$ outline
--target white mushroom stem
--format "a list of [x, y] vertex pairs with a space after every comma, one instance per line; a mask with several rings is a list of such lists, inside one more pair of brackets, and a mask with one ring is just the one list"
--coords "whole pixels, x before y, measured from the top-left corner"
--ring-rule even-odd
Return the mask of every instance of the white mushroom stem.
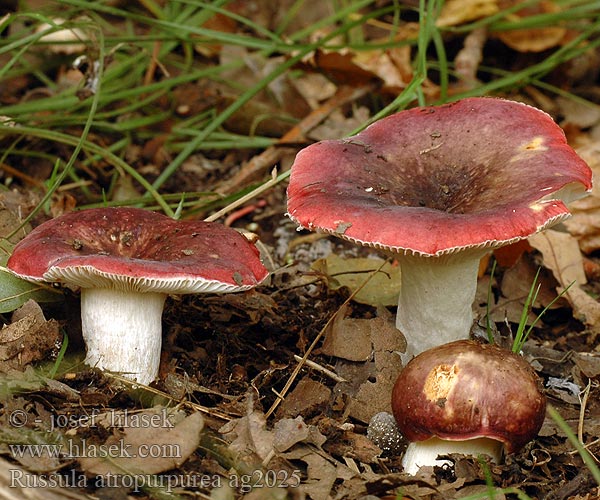
[[499, 441], [487, 438], [478, 438], [461, 441], [455, 441], [445, 440], [435, 437], [423, 441], [417, 442], [411, 442], [408, 446], [402, 460], [402, 465], [405, 472], [412, 475], [416, 475], [420, 468], [424, 466], [441, 466], [445, 464], [452, 464], [447, 460], [438, 460], [438, 456], [456, 453], [471, 456], [487, 455], [496, 463], [500, 463], [502, 458], [503, 444]]
[[161, 321], [166, 295], [161, 293], [144, 293], [101, 288], [83, 288], [81, 294], [82, 333], [87, 349], [85, 364], [119, 374], [143, 384], [148, 384], [157, 378], [160, 360], [162, 335], [162, 325]]
[[469, 251], [440, 257], [398, 256], [401, 269], [401, 284], [396, 321], [396, 325], [405, 337], [407, 344], [407, 352], [401, 355], [403, 365], [422, 352], [439, 345], [462, 339], [468, 339], [473, 320], [472, 306], [476, 291], [479, 262], [485, 251]]

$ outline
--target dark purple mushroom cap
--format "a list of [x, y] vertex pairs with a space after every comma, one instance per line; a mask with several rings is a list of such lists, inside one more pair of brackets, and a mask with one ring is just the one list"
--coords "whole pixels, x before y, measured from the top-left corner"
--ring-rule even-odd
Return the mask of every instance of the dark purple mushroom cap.
[[502, 442], [509, 453], [518, 450], [537, 435], [545, 417], [546, 399], [540, 390], [538, 377], [530, 366], [522, 357], [494, 345], [482, 344], [468, 340], [461, 340], [439, 346], [424, 352], [413, 358], [401, 372], [394, 386], [392, 397], [392, 409], [401, 433], [411, 441], [422, 441], [434, 436], [442, 439], [453, 440], [463, 440], [484, 437]]
[[228, 292], [245, 290], [257, 285], [267, 277], [268, 272], [261, 262], [256, 247], [237, 231], [219, 224], [199, 221], [178, 221], [157, 213], [137, 208], [98, 208], [69, 213], [42, 224], [16, 245], [6, 265], [12, 272], [26, 279], [36, 281], [60, 282], [87, 288], [112, 288], [143, 292], [175, 293]]
[[567, 143], [563, 131], [546, 113], [525, 104], [496, 98], [470, 98], [438, 107], [413, 108], [382, 119], [355, 136], [346, 139], [322, 141], [300, 151], [293, 165], [288, 190], [288, 214], [298, 224], [310, 230], [319, 229], [358, 243], [403, 253], [432, 256], [455, 252], [463, 248], [496, 247], [525, 238], [568, 216], [569, 212], [563, 201], [578, 197], [591, 188], [591, 170]]

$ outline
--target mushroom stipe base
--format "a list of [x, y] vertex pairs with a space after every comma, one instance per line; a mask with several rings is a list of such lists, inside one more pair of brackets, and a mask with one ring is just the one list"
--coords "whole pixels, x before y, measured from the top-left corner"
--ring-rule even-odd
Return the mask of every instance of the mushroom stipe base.
[[461, 441], [455, 441], [445, 440], [435, 437], [423, 441], [410, 443], [406, 450], [402, 460], [402, 464], [405, 472], [415, 476], [421, 467], [426, 466], [435, 466], [452, 465], [451, 461], [437, 458], [441, 455], [458, 454], [473, 456], [485, 455], [491, 458], [494, 463], [501, 463], [503, 444], [499, 441], [487, 438], [477, 438]]

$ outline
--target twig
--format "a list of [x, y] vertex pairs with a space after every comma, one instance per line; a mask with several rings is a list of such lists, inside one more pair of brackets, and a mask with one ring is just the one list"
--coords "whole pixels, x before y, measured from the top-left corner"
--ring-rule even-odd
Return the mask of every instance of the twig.
[[0, 169], [4, 171], [9, 175], [19, 178], [23, 181], [27, 183], [43, 189], [47, 189], [43, 182], [28, 175], [19, 171], [19, 170], [4, 163], [0, 163]]
[[266, 190], [275, 185], [287, 176], [285, 173], [277, 177], [277, 169], [273, 169], [270, 180], [262, 184], [250, 192], [226, 206], [217, 212], [204, 219], [207, 222], [212, 222], [247, 202]]
[[[304, 362], [306, 365], [321, 373], [322, 373], [338, 383], [346, 382], [348, 381], [334, 372], [320, 365], [314, 361], [307, 359]], [[299, 355], [294, 355], [294, 359], [297, 361], [302, 362], [302, 357], [298, 356]]]
[[165, 392], [149, 386], [137, 382], [114, 373], [104, 372], [104, 375], [130, 386], [133, 389], [140, 388], [151, 393], [155, 394], [192, 409], [199, 412], [207, 414], [213, 417], [228, 421], [232, 420], [232, 417], [218, 410], [212, 409], [193, 402], [185, 400], [179, 400]]
[[580, 401], [580, 407], [578, 427], [578, 438], [581, 443], [585, 445], [583, 438], [583, 431], [585, 415], [586, 408], [589, 395], [591, 388], [591, 381], [588, 381], [588, 383], [582, 394]]
[[161, 45], [161, 42], [158, 40], [154, 42], [149, 64], [147, 68], [144, 76], [144, 80], [143, 84], [146, 86], [150, 84], [153, 81], [158, 63]]
[[589, 396], [591, 389], [591, 379], [582, 393], [583, 395], [580, 400], [580, 408], [578, 426], [578, 440], [590, 454], [593, 459], [597, 462], [599, 462], [599, 460], [594, 453], [591, 452], [589, 448], [599, 440], [592, 441], [591, 443], [585, 444], [583, 438], [583, 434], [585, 417], [585, 413]]

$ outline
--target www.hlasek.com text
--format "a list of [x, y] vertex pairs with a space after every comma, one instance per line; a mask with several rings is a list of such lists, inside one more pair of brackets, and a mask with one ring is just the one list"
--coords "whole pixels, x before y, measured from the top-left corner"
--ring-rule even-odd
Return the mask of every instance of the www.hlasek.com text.
[[127, 443], [122, 439], [112, 443], [94, 444], [85, 439], [76, 440], [70, 439], [64, 443], [56, 444], [13, 444], [9, 445], [10, 452], [14, 458], [32, 457], [37, 458], [62, 458], [67, 459], [90, 458], [176, 458], [182, 458], [182, 452], [179, 444], [141, 444], [134, 447], [131, 443]]

